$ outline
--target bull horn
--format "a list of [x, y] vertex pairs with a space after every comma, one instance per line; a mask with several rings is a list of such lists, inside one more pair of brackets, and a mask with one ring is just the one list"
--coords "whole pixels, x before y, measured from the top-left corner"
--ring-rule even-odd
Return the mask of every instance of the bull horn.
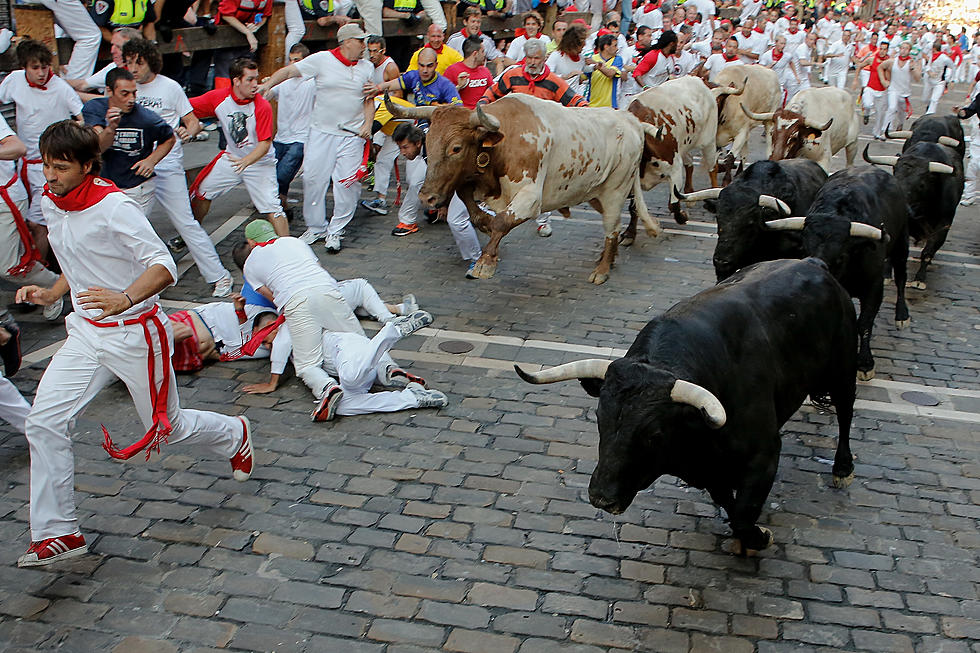
[[674, 382], [670, 395], [673, 402], [693, 406], [701, 411], [710, 427], [717, 429], [725, 425], [727, 418], [725, 410], [722, 404], [711, 392], [696, 384], [679, 379]]
[[804, 124], [811, 129], [820, 131], [824, 131], [828, 130], [833, 123], [834, 119], [832, 116], [823, 126], [819, 126], [812, 123], [807, 120]]
[[781, 200], [771, 195], [759, 195], [759, 207], [768, 208], [778, 212], [786, 216], [790, 216], [792, 212], [789, 206]]
[[803, 229], [805, 221], [805, 217], [788, 217], [788, 218], [766, 221], [765, 225], [768, 229], [775, 230], [781, 230], [798, 231]]
[[869, 150], [870, 144], [867, 144], [863, 152], [863, 157], [866, 162], [873, 164], [895, 166], [898, 160], [899, 156], [870, 155]]
[[482, 106], [478, 104], [474, 112], [470, 118], [470, 125], [473, 127], [482, 127], [490, 132], [496, 132], [500, 130], [500, 123], [498, 119], [492, 116], [488, 115], [483, 111]]
[[954, 174], [954, 169], [952, 166], [938, 162], [929, 162], [928, 167], [929, 172], [935, 173], [946, 174]]
[[886, 126], [885, 133], [886, 138], [893, 139], [909, 139], [912, 135], [912, 131], [908, 130], [905, 130], [893, 132], [889, 132]]
[[527, 372], [523, 370], [515, 363], [514, 367], [516, 372], [526, 382], [534, 384], [543, 384], [574, 379], [604, 379], [608, 367], [612, 361], [604, 359], [587, 359], [560, 365], [536, 372]]
[[960, 141], [956, 139], [946, 136], [940, 136], [938, 139], [938, 143], [949, 147], [956, 148], [960, 146]]
[[772, 121], [775, 112], [759, 113], [753, 112], [746, 108], [744, 104], [740, 104], [742, 110], [750, 119], [762, 122]]
[[867, 224], [858, 222], [851, 222], [849, 235], [853, 237], [862, 237], [880, 241], [882, 238], [882, 230]]
[[717, 199], [722, 191], [723, 189], [719, 187], [715, 187], [701, 190], [686, 194], [681, 192], [674, 186], [673, 191], [676, 198], [681, 201], [690, 202], [694, 202], [706, 200]]
[[384, 103], [387, 110], [394, 117], [399, 119], [422, 120], [426, 120], [430, 119], [433, 112], [435, 111], [436, 107], [408, 107], [397, 104], [391, 101], [387, 91], [384, 96]]

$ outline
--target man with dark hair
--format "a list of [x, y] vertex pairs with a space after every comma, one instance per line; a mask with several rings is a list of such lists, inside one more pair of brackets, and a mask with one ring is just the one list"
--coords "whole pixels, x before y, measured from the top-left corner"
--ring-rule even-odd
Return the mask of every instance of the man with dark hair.
[[144, 215], [148, 215], [154, 199], [154, 168], [173, 148], [175, 141], [173, 130], [160, 116], [136, 103], [137, 88], [134, 76], [126, 68], [115, 68], [107, 74], [107, 97], [90, 100], [83, 108], [83, 116], [87, 125], [96, 131], [103, 154], [103, 176], [113, 182], [116, 186], [140, 205]]
[[81, 119], [82, 103], [73, 89], [52, 71], [53, 54], [43, 43], [26, 38], [17, 47], [18, 62], [23, 70], [12, 71], [0, 84], [0, 103], [14, 103], [16, 107], [16, 133], [27, 149], [24, 161], [22, 182], [26, 185], [31, 198], [30, 211], [25, 215], [33, 243], [43, 261], [48, 258], [47, 232], [40, 206], [40, 200], [45, 180], [42, 170], [42, 162], [38, 144], [40, 135], [51, 124], [68, 118]]
[[95, 131], [68, 120], [49, 126], [39, 140], [48, 185], [41, 203], [50, 226], [51, 244], [61, 263], [62, 275], [52, 287], [24, 286], [17, 293], [17, 300], [46, 305], [69, 293], [75, 310], [66, 320], [67, 340], [52, 358], [40, 382], [25, 429], [31, 456], [30, 510], [31, 546], [17, 563], [20, 567], [39, 566], [84, 554], [88, 547], [78, 528], [74, 502], [74, 465], [68, 429], [101, 388], [116, 377], [125, 383], [147, 432], [138, 442], [119, 450], [105, 430], [103, 446], [112, 458], [127, 459], [147, 449], [147, 456], [166, 444], [197, 444], [215, 457], [230, 459], [235, 480], [248, 480], [254, 463], [250, 426], [246, 417], [232, 417], [210, 412], [181, 409], [169, 354], [172, 343], [170, 325], [158, 303], [159, 293], [176, 282], [177, 272], [173, 259], [136, 204], [109, 181], [98, 177], [101, 147]]
[[[281, 205], [285, 208], [288, 202], [289, 187], [304, 160], [304, 144], [308, 138], [315, 91], [315, 81], [311, 78], [290, 78], [270, 91], [269, 97], [278, 99], [277, 120], [277, 131], [273, 144], [277, 161], [276, 172]], [[297, 43], [290, 49], [288, 60], [290, 64], [299, 62], [311, 53], [303, 43]]]
[[[386, 215], [388, 209], [386, 200], [391, 174], [395, 167], [398, 150], [388, 132], [380, 130], [374, 134], [373, 145], [378, 148], [375, 154], [373, 191], [377, 194], [375, 199], [362, 201], [360, 205], [379, 215]], [[374, 68], [371, 81], [376, 85], [398, 78], [400, 74], [399, 66], [386, 53], [386, 42], [383, 36], [373, 35], [366, 40], [368, 57]]]
[[137, 89], [136, 104], [158, 115], [177, 135], [173, 148], [155, 168], [156, 175], [153, 196], [167, 214], [179, 235], [168, 243], [172, 251], [177, 251], [186, 246], [206, 283], [213, 285], [213, 297], [226, 297], [232, 290], [232, 276], [222, 264], [209, 235], [195, 218], [191, 209], [183, 163], [182, 144], [190, 140], [201, 131], [201, 126], [180, 84], [161, 74], [163, 59], [155, 43], [136, 37], [125, 44], [122, 53], [126, 67], [134, 75]]
[[463, 105], [470, 109], [474, 109], [477, 103], [487, 89], [493, 82], [493, 75], [485, 65], [484, 43], [477, 37], [468, 37], [463, 42], [463, 48], [464, 60], [449, 67], [446, 71], [444, 76], [455, 85], [459, 93]]
[[231, 65], [232, 84], [231, 88], [217, 89], [190, 99], [195, 115], [199, 118], [216, 117], [227, 141], [227, 147], [214, 158], [201, 172], [190, 187], [192, 209], [197, 220], [201, 221], [208, 211], [213, 200], [244, 183], [255, 208], [271, 222], [279, 234], [288, 234], [289, 228], [279, 200], [275, 157], [272, 150], [273, 132], [273, 113], [268, 101], [258, 93], [258, 65], [250, 59], [240, 58]]
[[502, 66], [497, 66], [507, 58], [497, 48], [493, 39], [481, 31], [483, 12], [477, 7], [470, 6], [463, 11], [461, 16], [463, 28], [447, 39], [447, 46], [461, 52], [463, 39], [472, 36], [480, 38], [484, 45], [485, 56], [488, 62], [498, 62], [493, 65], [497, 68], [496, 72], [500, 74]]

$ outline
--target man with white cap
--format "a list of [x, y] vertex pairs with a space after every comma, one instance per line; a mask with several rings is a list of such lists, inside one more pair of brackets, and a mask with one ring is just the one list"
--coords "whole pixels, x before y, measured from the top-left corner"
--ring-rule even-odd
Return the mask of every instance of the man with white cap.
[[[350, 23], [340, 27], [337, 33], [338, 47], [328, 51], [319, 52], [277, 71], [258, 88], [263, 95], [286, 79], [303, 76], [315, 78], [316, 90], [308, 140], [305, 149], [305, 160], [317, 163], [304, 168], [304, 218], [308, 229], [300, 237], [304, 243], [311, 245], [321, 238], [325, 238], [327, 253], [340, 252], [342, 232], [353, 216], [361, 193], [361, 179], [366, 176], [373, 118], [375, 107], [372, 95], [365, 96], [365, 84], [373, 89], [372, 79], [375, 67], [366, 59], [362, 59], [367, 35], [357, 24]], [[333, 182], [334, 210], [328, 228], [324, 200], [330, 182]]]

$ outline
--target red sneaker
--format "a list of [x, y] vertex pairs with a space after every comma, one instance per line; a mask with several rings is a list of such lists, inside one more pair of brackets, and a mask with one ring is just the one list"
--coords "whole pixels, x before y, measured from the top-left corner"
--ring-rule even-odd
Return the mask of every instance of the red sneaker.
[[404, 388], [410, 383], [416, 383], [426, 388], [426, 383], [423, 378], [408, 372], [400, 368], [392, 368], [388, 370], [387, 386], [392, 387]]
[[79, 556], [88, 552], [88, 547], [81, 533], [75, 533], [31, 543], [28, 551], [17, 560], [17, 567], [30, 567], [47, 565], [59, 561]]
[[419, 228], [417, 224], [411, 224], [399, 223], [391, 232], [393, 236], [406, 236], [418, 232]]
[[340, 386], [336, 384], [332, 384], [326, 388], [322, 398], [318, 403], [317, 408], [312, 412], [311, 417], [312, 421], [317, 422], [331, 421], [334, 418], [339, 402], [343, 395], [343, 391]]
[[243, 424], [243, 437], [242, 442], [237, 452], [230, 460], [233, 471], [233, 476], [236, 481], [244, 481], [248, 480], [253, 469], [254, 455], [254, 450], [250, 431], [251, 429], [249, 420], [243, 416], [238, 417]]

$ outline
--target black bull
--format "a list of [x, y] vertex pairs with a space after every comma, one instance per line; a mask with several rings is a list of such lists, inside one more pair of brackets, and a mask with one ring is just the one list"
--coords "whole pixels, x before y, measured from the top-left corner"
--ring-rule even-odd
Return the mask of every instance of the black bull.
[[636, 495], [667, 473], [705, 490], [725, 510], [743, 551], [764, 549], [772, 540], [771, 533], [755, 525], [775, 479], [780, 449], [780, 429], [807, 397], [828, 397], [837, 411], [839, 435], [833, 470], [834, 486], [846, 486], [854, 475], [849, 443], [849, 432], [854, 403], [857, 329], [854, 309], [849, 296], [819, 259], [764, 262], [744, 269], [718, 285], [682, 301], [646, 325], [623, 358], [611, 362], [604, 360], [580, 361], [533, 373], [516, 370], [526, 382], [545, 383], [578, 378], [588, 393], [598, 397], [599, 461], [590, 481], [589, 494], [592, 505], [617, 515], [626, 510]]

